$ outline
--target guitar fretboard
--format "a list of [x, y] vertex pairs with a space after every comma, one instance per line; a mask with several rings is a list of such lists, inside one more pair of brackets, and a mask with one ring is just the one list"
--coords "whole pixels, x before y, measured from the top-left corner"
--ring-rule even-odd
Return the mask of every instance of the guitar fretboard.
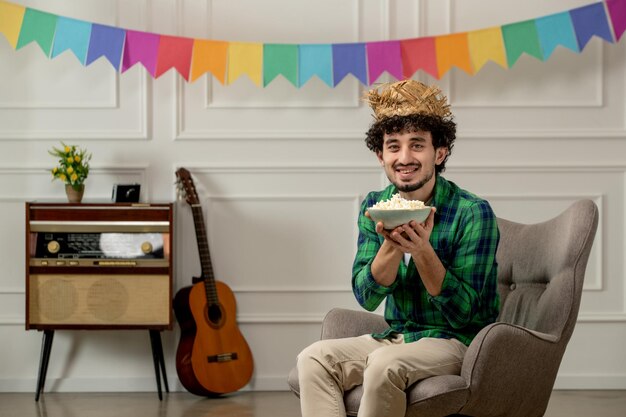
[[218, 304], [218, 299], [215, 284], [214, 273], [210, 255], [207, 234], [203, 215], [201, 207], [198, 203], [191, 206], [193, 215], [198, 249], [201, 263], [202, 277], [204, 281], [207, 300], [207, 304], [209, 305]]

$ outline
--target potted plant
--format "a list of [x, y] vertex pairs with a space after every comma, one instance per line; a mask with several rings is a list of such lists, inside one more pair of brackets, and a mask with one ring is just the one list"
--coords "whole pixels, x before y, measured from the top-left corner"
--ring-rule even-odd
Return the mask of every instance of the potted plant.
[[65, 189], [69, 202], [73, 203], [77, 203], [81, 202], [85, 187], [84, 182], [87, 178], [89, 173], [89, 162], [92, 156], [86, 149], [82, 149], [74, 145], [67, 145], [61, 141], [62, 148], [54, 147], [48, 151], [51, 155], [58, 158], [58, 165], [51, 169], [53, 180], [61, 180], [65, 185]]

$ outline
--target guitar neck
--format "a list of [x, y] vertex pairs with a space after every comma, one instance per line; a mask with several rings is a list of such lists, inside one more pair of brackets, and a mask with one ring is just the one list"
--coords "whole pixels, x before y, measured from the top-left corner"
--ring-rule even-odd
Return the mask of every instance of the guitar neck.
[[198, 249], [200, 258], [202, 273], [202, 277], [204, 281], [207, 295], [207, 302], [210, 304], [214, 304], [218, 303], [218, 299], [215, 284], [214, 272], [211, 260], [206, 229], [202, 209], [199, 203], [191, 205], [194, 221]]

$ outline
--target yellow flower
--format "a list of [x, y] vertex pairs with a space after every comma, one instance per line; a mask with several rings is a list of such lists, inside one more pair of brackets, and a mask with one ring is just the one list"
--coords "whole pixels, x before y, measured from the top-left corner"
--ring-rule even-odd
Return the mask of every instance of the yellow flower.
[[57, 173], [58, 169], [58, 167], [54, 167], [52, 170], [52, 173], [55, 174]]
[[64, 146], [66, 147], [64, 149], [65, 153], [69, 153], [71, 150], [72, 149], [68, 146]]
[[70, 165], [67, 169], [67, 173], [70, 174], [72, 174], [74, 171], [73, 167], [71, 166]]
[[74, 162], [72, 161], [74, 161], [72, 157], [71, 156], [67, 158], [67, 162], [70, 164]]
[[77, 174], [75, 173], [71, 175], [71, 178], [72, 182], [75, 182], [78, 178]]
[[81, 160], [80, 156], [78, 155], [77, 154], [74, 158], [75, 162], [79, 163]]
[[66, 180], [66, 176], [65, 174], [61, 174], [60, 173], [59, 178], [61, 181], [65, 181]]

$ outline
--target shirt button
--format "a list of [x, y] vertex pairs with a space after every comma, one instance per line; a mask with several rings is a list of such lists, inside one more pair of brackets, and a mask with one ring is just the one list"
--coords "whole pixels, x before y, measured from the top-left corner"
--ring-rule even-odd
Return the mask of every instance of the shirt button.
[[516, 284], [514, 283], [513, 282], [510, 286], [510, 290], [515, 290], [516, 288]]

